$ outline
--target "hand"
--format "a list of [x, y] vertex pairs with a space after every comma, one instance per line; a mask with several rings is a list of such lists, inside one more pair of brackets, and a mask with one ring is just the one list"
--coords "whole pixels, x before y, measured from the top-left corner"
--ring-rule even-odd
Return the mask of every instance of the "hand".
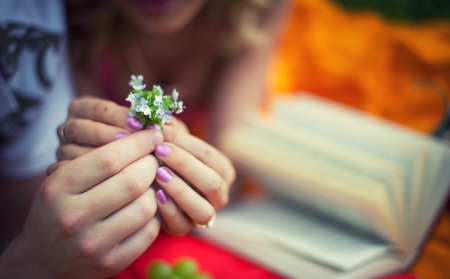
[[[158, 158], [166, 165], [157, 170], [156, 180], [163, 189], [157, 191], [158, 207], [164, 220], [163, 227], [176, 234], [185, 234], [196, 224], [205, 225], [215, 216], [215, 211], [228, 203], [230, 187], [235, 178], [235, 170], [230, 160], [215, 148], [200, 139], [189, 134], [186, 128], [167, 125], [163, 131], [165, 142], [157, 145], [155, 152]], [[166, 194], [173, 198], [174, 202]]]
[[13, 278], [106, 278], [118, 273], [135, 260], [142, 252], [146, 250], [156, 237], [159, 231], [160, 223], [154, 216], [157, 207], [154, 190], [150, 186], [154, 179], [158, 163], [155, 157], [147, 154], [152, 152], [157, 144], [162, 142], [161, 132], [148, 130], [135, 133], [119, 141], [113, 142], [71, 161], [64, 161], [49, 166], [49, 175], [42, 185], [35, 197], [23, 231], [2, 256], [0, 263], [0, 277]]
[[69, 107], [68, 116], [66, 121], [57, 128], [58, 136], [60, 140], [60, 146], [57, 152], [57, 157], [59, 161], [74, 159], [95, 149], [104, 145], [131, 134], [132, 131], [137, 131], [141, 130], [142, 126], [139, 121], [128, 116], [129, 108], [123, 107], [118, 105], [113, 102], [93, 97], [83, 97], [73, 100]]
[[[169, 148], [174, 149], [174, 153], [170, 156], [165, 157], [161, 152], [158, 156], [166, 165], [181, 175], [187, 182], [183, 181], [168, 168], [163, 168], [158, 172], [162, 173], [167, 172], [174, 177], [174, 183], [165, 183], [158, 179], [158, 183], [164, 190], [157, 190], [158, 207], [163, 218], [163, 228], [172, 234], [185, 234], [196, 224], [206, 224], [214, 215], [216, 210], [228, 203], [229, 190], [235, 176], [235, 171], [229, 159], [216, 149], [205, 142], [189, 134], [189, 130], [183, 122], [174, 117], [173, 121], [164, 128], [163, 133], [166, 142], [170, 142], [165, 146], [161, 145], [160, 149]], [[112, 102], [90, 97], [85, 97], [74, 100], [69, 108], [69, 116], [65, 123], [58, 128], [61, 141], [61, 145], [57, 152], [59, 160], [65, 160], [72, 159], [91, 151], [96, 147], [114, 141], [119, 137], [142, 128], [142, 124], [134, 119], [128, 117], [129, 108], [122, 107]], [[187, 175], [183, 175], [188, 164], [195, 166], [196, 172], [192, 172]], [[177, 191], [182, 191], [190, 194], [185, 196], [180, 195]], [[177, 186], [176, 190], [167, 188], [172, 184]], [[187, 159], [185, 166], [177, 161]], [[171, 200], [169, 196], [173, 197], [176, 203]], [[195, 187], [193, 190], [189, 184]], [[195, 190], [200, 191], [199, 195]], [[203, 176], [203, 180], [199, 177]]]

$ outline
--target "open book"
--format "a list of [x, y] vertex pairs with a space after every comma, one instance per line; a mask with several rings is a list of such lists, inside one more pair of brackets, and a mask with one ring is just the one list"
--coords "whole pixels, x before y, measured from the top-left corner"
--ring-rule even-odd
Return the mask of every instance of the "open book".
[[252, 259], [289, 278], [319, 279], [334, 278], [373, 278], [406, 269], [413, 263], [441, 206], [446, 199], [450, 182], [450, 148], [447, 143], [425, 134], [309, 94], [300, 94], [275, 101], [270, 114], [250, 113], [242, 125], [229, 130], [223, 139], [222, 146], [235, 162], [237, 168], [242, 168], [253, 174], [270, 193], [261, 199], [240, 201], [219, 212], [214, 229], [200, 231], [201, 235]]

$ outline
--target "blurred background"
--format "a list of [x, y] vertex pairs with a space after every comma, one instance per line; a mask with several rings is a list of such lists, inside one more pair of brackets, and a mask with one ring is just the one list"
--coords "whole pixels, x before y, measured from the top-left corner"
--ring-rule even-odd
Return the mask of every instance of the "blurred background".
[[448, 95], [450, 84], [450, 1], [442, 0], [363, 0], [293, 0], [290, 17], [288, 18], [270, 74], [271, 92], [276, 95], [302, 90], [315, 93], [426, 132], [433, 132], [441, 122], [446, 106], [444, 100]]
[[432, 20], [444, 20], [450, 18], [450, 2], [445, 0], [394, 0], [390, 1], [384, 0], [332, 0], [340, 6], [346, 9], [356, 11], [362, 11], [367, 10], [372, 11], [391, 21], [404, 22], [411, 22], [415, 23]]
[[[446, 0], [293, 0], [290, 16], [287, 20], [270, 72], [270, 97], [301, 91], [308, 91], [335, 100], [425, 132], [434, 133], [443, 127], [445, 113], [448, 108], [447, 102], [450, 86], [450, 1]], [[447, 208], [440, 216], [421, 257], [411, 272], [423, 278], [449, 278], [450, 248], [450, 207], [447, 200]]]

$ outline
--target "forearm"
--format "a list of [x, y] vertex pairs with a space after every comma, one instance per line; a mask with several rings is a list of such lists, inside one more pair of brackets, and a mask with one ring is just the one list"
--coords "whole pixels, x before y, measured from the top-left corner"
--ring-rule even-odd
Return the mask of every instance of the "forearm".
[[261, 28], [265, 34], [268, 41], [265, 45], [251, 47], [233, 57], [227, 61], [219, 74], [214, 90], [217, 97], [214, 100], [213, 109], [212, 138], [211, 140], [214, 145], [218, 145], [222, 133], [226, 131], [229, 127], [240, 121], [245, 114], [250, 110], [255, 109], [261, 106], [267, 85], [267, 71], [277, 40], [278, 35], [288, 11], [288, 1], [280, 0], [274, 9], [272, 14]]

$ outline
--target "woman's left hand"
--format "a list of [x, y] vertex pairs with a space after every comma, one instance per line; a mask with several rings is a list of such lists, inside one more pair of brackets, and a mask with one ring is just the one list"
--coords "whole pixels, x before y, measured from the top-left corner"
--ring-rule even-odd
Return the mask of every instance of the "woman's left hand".
[[[163, 131], [164, 141], [155, 148], [156, 155], [165, 165], [157, 170], [156, 180], [162, 189], [157, 191], [158, 207], [165, 222], [163, 226], [171, 232], [177, 234], [185, 234], [194, 226], [202, 227], [214, 221], [215, 211], [228, 203], [230, 187], [235, 178], [235, 170], [230, 160], [217, 149], [200, 139], [190, 134], [183, 128], [167, 125]], [[168, 196], [172, 197], [173, 201]]]

